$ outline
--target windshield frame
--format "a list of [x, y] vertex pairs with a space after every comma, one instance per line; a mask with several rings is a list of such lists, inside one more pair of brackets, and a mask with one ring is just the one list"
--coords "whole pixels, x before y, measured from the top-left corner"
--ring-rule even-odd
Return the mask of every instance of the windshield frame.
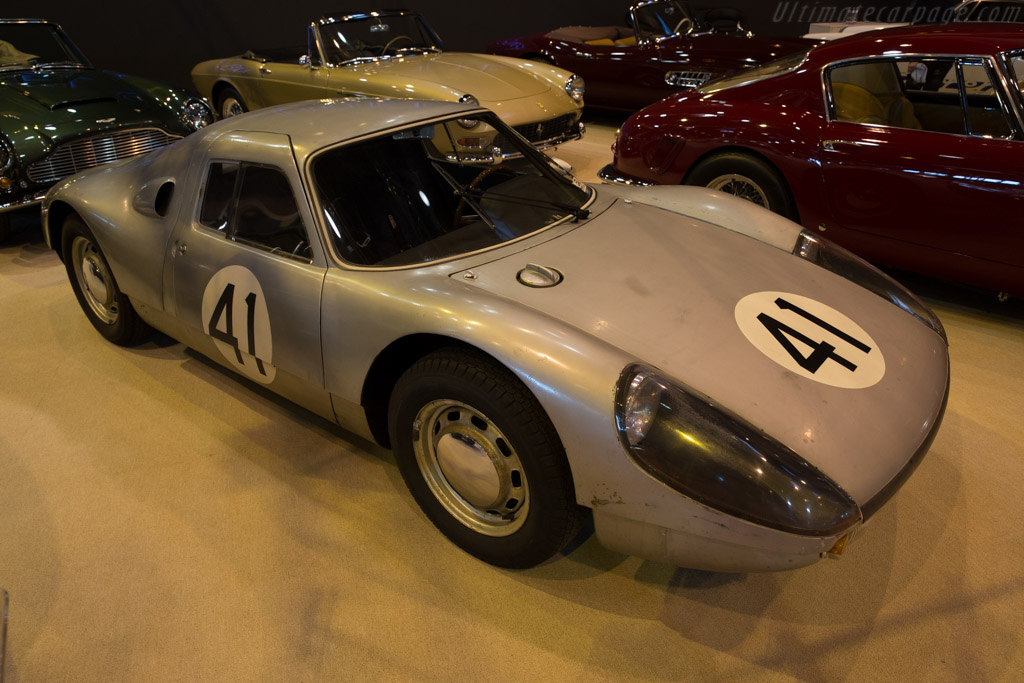
[[[315, 30], [317, 47], [323, 65], [330, 67], [369, 63], [404, 57], [414, 54], [425, 54], [443, 51], [441, 40], [419, 12], [400, 10], [385, 10], [335, 16], [323, 16], [312, 25]], [[419, 33], [431, 43], [429, 46], [416, 46], [398, 50], [393, 54], [363, 55], [338, 60], [333, 58], [329, 50], [331, 26], [338, 27], [348, 23], [354, 24], [374, 20], [381, 21], [395, 18], [410, 19], [418, 26]]]
[[[633, 23], [632, 27], [637, 41], [637, 45], [654, 44], [673, 38], [690, 34], [704, 28], [685, 0], [643, 0], [632, 5], [629, 9], [630, 17]], [[639, 11], [650, 6], [664, 4], [671, 4], [676, 5], [685, 13], [686, 17], [690, 21], [690, 25], [685, 32], [679, 33], [675, 32], [668, 34], [655, 36], [654, 34], [642, 34], [638, 15]]]
[[50, 21], [37, 19], [2, 19], [0, 23], [0, 27], [15, 25], [35, 25], [49, 28], [51, 35], [65, 53], [71, 59], [62, 61], [38, 61], [34, 59], [30, 64], [12, 64], [8, 66], [0, 66], [0, 73], [35, 70], [39, 70], [47, 68], [63, 68], [90, 69], [94, 67], [63, 30], [60, 25]]
[[[314, 218], [332, 264], [346, 270], [379, 272], [416, 269], [434, 267], [502, 249], [536, 237], [568, 224], [575, 224], [590, 214], [589, 209], [598, 198], [594, 188], [575, 177], [501, 121], [492, 111], [482, 109], [477, 112], [464, 112], [442, 115], [400, 125], [330, 144], [308, 154], [302, 167], [303, 179]], [[328, 219], [325, 204], [317, 184], [314, 167], [318, 159], [334, 150], [389, 137], [404, 131], [409, 131], [446, 122], [457, 128], [459, 119], [467, 119], [467, 113], [476, 114], [499, 133], [515, 139], [522, 152], [521, 156], [511, 159], [503, 158], [503, 162], [522, 163], [527, 160], [543, 169], [543, 174], [562, 179], [585, 193], [585, 197], [576, 210], [557, 220], [511, 239], [477, 249], [429, 260], [387, 265], [354, 263], [340, 254]], [[463, 162], [478, 167], [482, 170], [492, 167], [481, 156], [469, 156]]]

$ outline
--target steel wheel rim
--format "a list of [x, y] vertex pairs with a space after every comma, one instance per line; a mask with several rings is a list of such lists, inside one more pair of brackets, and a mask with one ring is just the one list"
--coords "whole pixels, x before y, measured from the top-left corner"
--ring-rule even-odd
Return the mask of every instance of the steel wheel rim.
[[75, 266], [74, 271], [80, 289], [87, 304], [94, 314], [104, 323], [110, 325], [114, 324], [118, 318], [118, 309], [113, 278], [105, 261], [94, 243], [85, 237], [77, 236], [72, 243], [71, 256], [72, 262]]
[[461, 402], [446, 399], [431, 402], [421, 408], [413, 423], [413, 448], [419, 470], [431, 493], [447, 512], [465, 526], [483, 535], [498, 537], [511, 535], [522, 527], [529, 513], [530, 499], [528, 483], [520, 460], [511, 443], [490, 419], [477, 410]]
[[760, 186], [749, 177], [739, 174], [725, 174], [715, 178], [706, 185], [709, 189], [721, 191], [742, 198], [769, 209], [768, 198]]
[[227, 118], [239, 115], [245, 113], [245, 110], [241, 103], [237, 98], [229, 96], [222, 101], [221, 112], [222, 118]]

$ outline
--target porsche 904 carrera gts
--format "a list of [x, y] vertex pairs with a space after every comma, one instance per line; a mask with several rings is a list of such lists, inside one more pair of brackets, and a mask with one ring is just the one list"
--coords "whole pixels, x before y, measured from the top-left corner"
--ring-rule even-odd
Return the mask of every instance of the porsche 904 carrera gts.
[[[161, 151], [75, 176], [47, 194], [43, 218], [46, 238], [65, 263], [72, 288], [93, 327], [115, 344], [133, 344], [155, 327], [238, 373], [394, 451], [403, 479], [428, 518], [458, 546], [489, 563], [516, 568], [542, 563], [565, 547], [592, 509], [597, 538], [610, 549], [685, 566], [739, 572], [794, 568], [835, 552], [899, 489], [928, 449], [944, 411], [948, 385], [947, 343], [940, 322], [912, 294], [856, 257], [762, 207], [700, 187], [643, 188], [584, 185], [483, 109], [450, 103], [391, 100], [330, 100], [295, 103], [221, 121]], [[463, 124], [476, 118], [498, 130], [516, 150], [483, 149]]]

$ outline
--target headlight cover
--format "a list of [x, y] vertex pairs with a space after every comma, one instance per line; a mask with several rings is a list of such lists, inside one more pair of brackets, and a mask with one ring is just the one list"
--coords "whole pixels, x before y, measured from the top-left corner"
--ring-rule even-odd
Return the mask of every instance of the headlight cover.
[[585, 82], [583, 78], [574, 74], [569, 77], [564, 87], [566, 92], [574, 102], [582, 102], [585, 90]]
[[195, 131], [214, 122], [214, 118], [213, 113], [209, 106], [201, 100], [195, 99], [190, 99], [185, 105], [183, 109], [182, 118], [188, 127], [193, 131]]
[[6, 172], [13, 164], [15, 159], [15, 155], [13, 147], [4, 135], [0, 134], [0, 173]]
[[691, 390], [670, 381], [648, 366], [636, 364], [626, 367], [619, 380], [616, 404], [616, 419], [621, 443], [629, 455], [642, 469], [680, 493], [708, 507], [762, 526], [804, 536], [825, 537], [838, 535], [861, 520], [860, 508], [838, 485], [788, 447], [753, 427], [746, 421]]
[[[477, 98], [470, 94], [463, 94], [457, 102], [471, 106], [480, 106]], [[479, 120], [475, 119], [457, 119], [457, 123], [464, 128], [471, 129], [479, 124]]]
[[804, 230], [800, 234], [793, 250], [794, 254], [853, 282], [887, 300], [914, 316], [930, 327], [948, 343], [944, 328], [938, 317], [916, 296], [892, 278], [847, 250], [828, 240]]

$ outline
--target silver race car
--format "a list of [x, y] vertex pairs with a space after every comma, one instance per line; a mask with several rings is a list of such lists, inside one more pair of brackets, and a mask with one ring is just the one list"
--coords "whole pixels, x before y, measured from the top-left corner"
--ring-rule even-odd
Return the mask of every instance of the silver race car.
[[[897, 491], [926, 453], [943, 415], [948, 388], [948, 345], [937, 317], [900, 285], [840, 248], [749, 202], [694, 187], [593, 187], [576, 180], [484, 109], [434, 101], [308, 100], [222, 121], [157, 152], [77, 175], [50, 191], [43, 206], [47, 243], [60, 254], [84, 313], [104, 337], [117, 344], [136, 344], [154, 327], [240, 374], [394, 451], [402, 476], [427, 517], [460, 548], [492, 564], [520, 569], [545, 561], [573, 539], [591, 509], [599, 542], [617, 551], [690, 567], [737, 572], [792, 569], [843, 551], [849, 538]], [[478, 119], [500, 130], [500, 148], [472, 133]]]

